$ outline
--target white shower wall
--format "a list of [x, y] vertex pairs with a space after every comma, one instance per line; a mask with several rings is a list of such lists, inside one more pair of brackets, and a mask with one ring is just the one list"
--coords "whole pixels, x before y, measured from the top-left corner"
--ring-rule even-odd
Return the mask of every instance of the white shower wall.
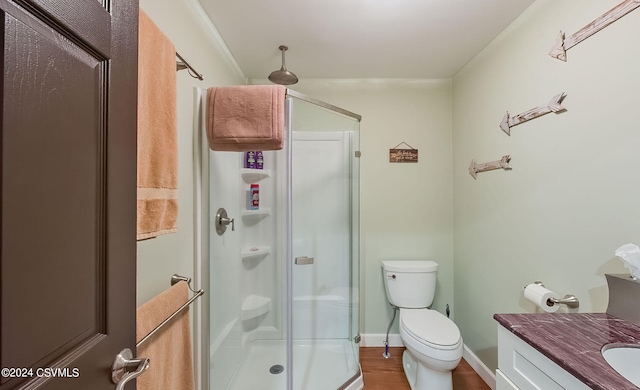
[[[278, 190], [281, 186], [277, 172], [284, 155], [280, 152], [264, 152], [265, 170], [270, 176], [257, 180], [256, 176], [242, 174], [244, 154], [236, 152], [209, 152], [210, 200], [210, 333], [211, 351], [210, 356], [211, 390], [226, 389], [247, 351], [251, 341], [257, 339], [280, 339], [284, 338], [283, 325], [282, 257], [284, 252], [279, 237], [282, 223], [276, 216], [280, 214], [282, 207]], [[269, 215], [247, 215], [248, 191], [254, 179], [260, 186], [260, 210], [270, 210]], [[234, 218], [235, 232], [230, 225], [222, 236], [218, 235], [215, 228], [216, 214], [219, 207], [225, 208], [229, 218]], [[257, 257], [243, 257], [253, 247], [268, 248], [268, 254]]]

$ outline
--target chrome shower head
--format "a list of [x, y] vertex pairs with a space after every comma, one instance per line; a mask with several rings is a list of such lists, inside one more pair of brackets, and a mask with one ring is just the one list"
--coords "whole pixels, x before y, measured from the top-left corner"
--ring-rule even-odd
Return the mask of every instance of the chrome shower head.
[[287, 70], [285, 64], [285, 52], [289, 47], [282, 45], [278, 47], [282, 52], [282, 68], [271, 73], [268, 77], [269, 80], [274, 83], [284, 85], [289, 85], [294, 84], [298, 82], [297, 76], [293, 73]]

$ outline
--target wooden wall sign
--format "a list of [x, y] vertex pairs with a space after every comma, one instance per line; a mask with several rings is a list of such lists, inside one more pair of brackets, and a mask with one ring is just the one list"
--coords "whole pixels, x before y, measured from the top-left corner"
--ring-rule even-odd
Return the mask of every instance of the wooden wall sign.
[[499, 169], [510, 170], [512, 169], [509, 164], [511, 157], [508, 155], [501, 157], [501, 160], [494, 161], [486, 163], [476, 164], [473, 159], [469, 167], [469, 172], [471, 176], [475, 179], [477, 179], [477, 173], [482, 172]]
[[[400, 143], [393, 148], [389, 150], [389, 163], [418, 163], [418, 150], [403, 142]], [[398, 149], [398, 145], [399, 146], [403, 144], [407, 145], [410, 149]]]
[[509, 112], [506, 113], [499, 127], [508, 135], [510, 135], [510, 128], [530, 120], [534, 119], [552, 112], [559, 113], [566, 111], [566, 109], [560, 105], [566, 96], [564, 92], [553, 97], [547, 105], [534, 108], [516, 116], [512, 117], [510, 116]]
[[623, 17], [640, 6], [640, 0], [626, 0], [590, 23], [577, 32], [565, 39], [565, 34], [561, 30], [554, 45], [549, 53], [550, 56], [566, 62], [567, 60], [566, 51]]

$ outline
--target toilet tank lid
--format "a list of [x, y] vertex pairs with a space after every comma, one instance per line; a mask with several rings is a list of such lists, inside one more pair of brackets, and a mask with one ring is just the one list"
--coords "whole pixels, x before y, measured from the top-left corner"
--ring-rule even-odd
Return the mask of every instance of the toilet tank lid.
[[407, 260], [392, 260], [388, 261], [382, 261], [382, 268], [387, 271], [398, 272], [434, 272], [438, 270], [438, 263], [431, 261]]

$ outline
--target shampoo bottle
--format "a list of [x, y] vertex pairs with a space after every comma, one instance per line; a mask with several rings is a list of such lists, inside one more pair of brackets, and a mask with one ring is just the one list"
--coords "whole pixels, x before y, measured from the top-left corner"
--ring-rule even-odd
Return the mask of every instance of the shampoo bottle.
[[249, 209], [252, 210], [258, 210], [259, 208], [259, 185], [257, 184], [251, 184], [249, 194]]

